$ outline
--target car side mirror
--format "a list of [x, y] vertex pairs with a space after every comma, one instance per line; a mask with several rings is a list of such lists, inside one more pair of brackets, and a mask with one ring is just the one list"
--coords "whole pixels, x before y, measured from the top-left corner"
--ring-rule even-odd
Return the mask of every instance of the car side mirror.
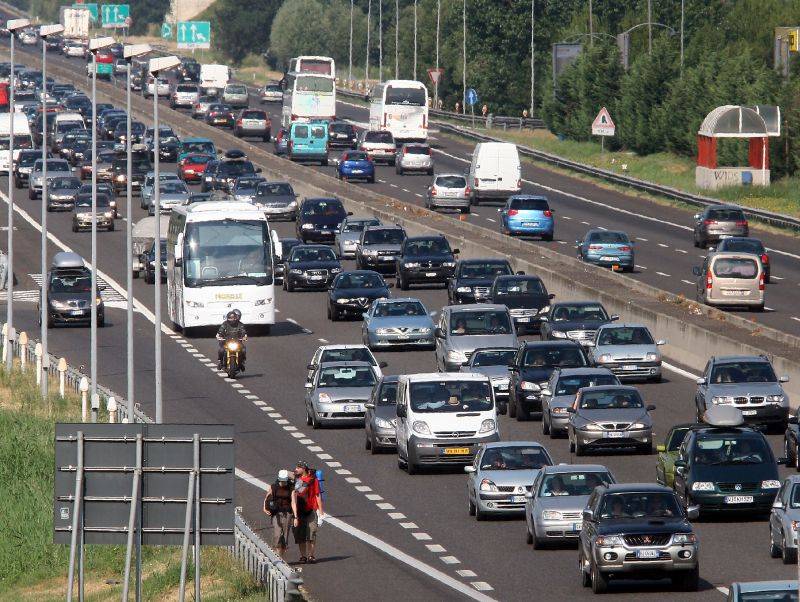
[[702, 275], [701, 274], [701, 270], [700, 267], [696, 266], [693, 266], [692, 271], [693, 275], [698, 276]]
[[258, 167], [257, 167], [255, 171], [257, 172], [255, 173], [262, 173], [262, 168]]
[[584, 344], [587, 347], [594, 347], [596, 346], [595, 342], [590, 340], [591, 341], [585, 341]]
[[310, 370], [316, 369], [314, 368], [316, 367], [315, 365], [310, 363], [310, 364], [307, 365], [307, 369]]
[[574, 407], [570, 406], [571, 407], [567, 407], [566, 411], [570, 414], [574, 414], [576, 413], [576, 409]]
[[656, 451], [660, 453], [662, 453], [666, 451], [666, 446], [663, 444], [658, 444], [656, 447]]
[[610, 317], [610, 321], [618, 321], [620, 318], [620, 316], [616, 314], [612, 314]]
[[444, 339], [445, 338], [445, 334], [443, 330], [439, 327], [437, 327], [434, 333], [436, 338]]
[[452, 252], [453, 255], [457, 255], [460, 254], [460, 249], [456, 248], [457, 249], [453, 249]]
[[552, 300], [553, 299], [555, 298], [555, 294], [550, 293], [549, 295], [548, 293], [548, 299]]
[[648, 411], [652, 411], [656, 410], [656, 406], [652, 404], [650, 404], [646, 406], [646, 410]]
[[531, 500], [534, 498], [534, 495], [532, 491], [526, 491], [525, 496], [526, 499]]
[[498, 207], [497, 212], [500, 213], [504, 212], [505, 209], [503, 208], [499, 208]]
[[552, 396], [552, 391], [548, 388], [543, 388], [542, 390], [541, 388], [540, 395], [543, 396]]
[[782, 383], [789, 382], [790, 378], [788, 375], [784, 375], [779, 378], [779, 382]]
[[396, 407], [396, 416], [398, 417], [405, 418], [407, 414], [405, 405], [398, 404]]
[[789, 458], [787, 457], [780, 457], [776, 459], [776, 463], [779, 465], [788, 465], [789, 463]]
[[700, 214], [695, 214], [693, 217], [693, 219], [698, 220], [700, 220]]
[[373, 403], [365, 403], [364, 406], [367, 409], [375, 409], [375, 404]]
[[589, 522], [593, 522], [594, 520], [594, 512], [592, 509], [588, 508], [584, 508], [582, 512], [582, 517], [583, 521]]
[[695, 381], [697, 385], [704, 385], [706, 384], [706, 380], [704, 377], [699, 377]]
[[788, 423], [791, 424], [798, 424], [798, 417], [795, 415], [790, 415], [788, 418]]
[[386, 361], [382, 361], [377, 365], [382, 369], [388, 367], [388, 363]]
[[312, 389], [313, 387], [313, 383], [311, 382], [306, 382], [304, 385], [305, 389]]
[[353, 212], [349, 211], [348, 213], [347, 211], [347, 216], [352, 216], [353, 214]]
[[468, 466], [464, 466], [464, 472], [470, 474], [474, 474], [476, 471], [475, 467], [471, 465], [466, 465]]
[[699, 518], [700, 514], [700, 505], [692, 505], [687, 508], [687, 518], [690, 520], [695, 520]]
[[673, 465], [677, 468], [686, 468], [687, 464], [685, 460], [681, 459], [676, 459]]
[[783, 509], [784, 507], [783, 502], [779, 499], [777, 499], [773, 502], [772, 507], [774, 509]]
[[365, 312], [366, 313], [362, 313], [362, 319], [367, 320], [369, 316], [369, 314]]
[[517, 270], [516, 275], [525, 275], [525, 271], [521, 270], [522, 271], [518, 271]]
[[390, 288], [394, 288], [394, 283], [388, 282], [390, 283], [385, 283], [387, 288], [392, 289]]
[[666, 340], [660, 339], [662, 340], [658, 340], [656, 343], [657, 346], [661, 346], [666, 345]]

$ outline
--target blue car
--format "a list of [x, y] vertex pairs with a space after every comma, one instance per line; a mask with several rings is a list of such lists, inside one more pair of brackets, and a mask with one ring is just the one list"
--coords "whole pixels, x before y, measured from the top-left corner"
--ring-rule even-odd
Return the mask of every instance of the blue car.
[[553, 241], [554, 225], [553, 211], [550, 207], [546, 197], [527, 195], [513, 195], [507, 200], [505, 207], [499, 209], [501, 216], [501, 226], [504, 233], [511, 236], [518, 235], [537, 236], [546, 241]]
[[612, 231], [597, 229], [593, 229], [588, 231], [582, 240], [576, 241], [577, 256], [580, 260], [600, 266], [610, 267], [615, 270], [633, 271], [634, 265], [634, 253], [633, 244], [626, 233], [619, 231]]
[[355, 180], [359, 179], [367, 182], [374, 183], [375, 177], [375, 168], [367, 153], [362, 151], [346, 151], [341, 156], [337, 170], [337, 177], [341, 180]]

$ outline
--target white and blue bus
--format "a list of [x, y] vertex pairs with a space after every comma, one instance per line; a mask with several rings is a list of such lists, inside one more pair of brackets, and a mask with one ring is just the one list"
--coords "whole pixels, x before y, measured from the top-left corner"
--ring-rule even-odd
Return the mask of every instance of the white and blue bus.
[[426, 86], [419, 81], [409, 80], [388, 80], [373, 87], [370, 96], [370, 105], [369, 124], [370, 130], [383, 130], [391, 132], [396, 142], [426, 142], [428, 135], [428, 95]]
[[336, 115], [335, 63], [331, 57], [309, 56], [300, 56], [290, 60], [289, 69], [284, 78], [284, 88], [281, 123], [283, 127], [287, 128], [295, 121], [334, 120]]

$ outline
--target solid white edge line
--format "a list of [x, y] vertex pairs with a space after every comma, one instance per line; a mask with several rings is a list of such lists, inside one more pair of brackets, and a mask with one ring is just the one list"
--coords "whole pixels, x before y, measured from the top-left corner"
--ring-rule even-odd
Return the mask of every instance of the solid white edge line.
[[[333, 516], [325, 515], [324, 522], [373, 547], [390, 557], [416, 570], [467, 597], [482, 602], [497, 602], [492, 598], [479, 592], [453, 578], [439, 570], [409, 555], [388, 543], [353, 526]], [[267, 483], [236, 467], [235, 473], [238, 477], [262, 491], [266, 491]]]
[[695, 381], [699, 376], [676, 366], [667, 362], [662, 362], [662, 367], [667, 369], [671, 371], [692, 381]]

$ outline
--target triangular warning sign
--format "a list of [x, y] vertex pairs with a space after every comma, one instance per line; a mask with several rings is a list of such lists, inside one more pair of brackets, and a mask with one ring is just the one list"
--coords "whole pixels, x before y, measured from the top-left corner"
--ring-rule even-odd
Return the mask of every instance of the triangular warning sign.
[[592, 135], [607, 136], [613, 136], [615, 133], [615, 125], [606, 107], [602, 107], [592, 123]]

